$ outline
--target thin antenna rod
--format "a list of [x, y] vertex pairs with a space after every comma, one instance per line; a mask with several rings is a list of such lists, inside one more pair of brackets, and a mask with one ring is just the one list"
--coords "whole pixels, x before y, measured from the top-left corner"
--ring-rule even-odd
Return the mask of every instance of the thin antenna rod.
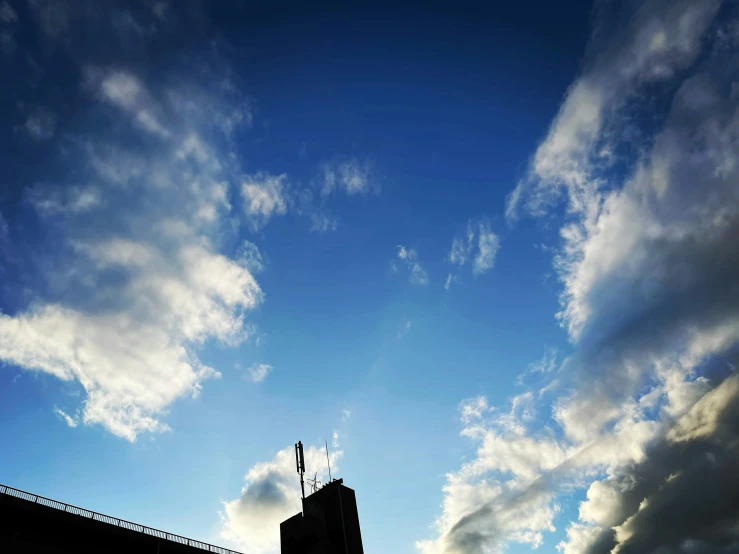
[[325, 441], [326, 447], [327, 462], [328, 466], [329, 478], [329, 483], [331, 483], [332, 482], [330, 464], [329, 452], [328, 450], [327, 441]]

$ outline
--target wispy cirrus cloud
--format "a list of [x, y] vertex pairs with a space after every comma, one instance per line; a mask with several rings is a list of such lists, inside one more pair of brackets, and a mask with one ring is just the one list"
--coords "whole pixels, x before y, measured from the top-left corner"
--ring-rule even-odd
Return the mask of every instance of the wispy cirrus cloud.
[[373, 167], [371, 162], [367, 160], [362, 161], [356, 158], [334, 160], [321, 165], [321, 195], [326, 196], [338, 190], [343, 190], [348, 196], [363, 195], [373, 192], [379, 193], [380, 189], [379, 183], [374, 178], [372, 174]]
[[285, 214], [291, 201], [286, 183], [287, 176], [283, 174], [279, 175], [271, 175], [263, 173], [258, 173], [245, 179], [242, 185], [242, 195], [244, 199], [244, 210], [254, 230], [257, 230], [265, 225], [273, 215]]
[[331, 213], [327, 205], [331, 195], [339, 191], [349, 196], [365, 195], [373, 191], [379, 192], [379, 185], [372, 175], [370, 162], [352, 158], [348, 160], [336, 160], [319, 164], [319, 178], [305, 184], [291, 181], [286, 174], [275, 175], [265, 172], [260, 172], [246, 177], [242, 186], [242, 196], [244, 200], [244, 210], [251, 223], [253, 231], [260, 230], [275, 216], [291, 213], [307, 217], [310, 222], [310, 230], [319, 233], [334, 231], [338, 228], [338, 218]]
[[264, 381], [268, 375], [268, 374], [272, 372], [273, 368], [271, 365], [262, 363], [255, 363], [247, 369], [248, 377], [252, 382], [256, 383], [260, 383]]
[[63, 421], [70, 427], [73, 428], [77, 427], [78, 423], [77, 419], [72, 417], [58, 407], [54, 407], [54, 413]]
[[[451, 264], [460, 268], [471, 262], [473, 276], [477, 277], [487, 272], [494, 267], [495, 259], [500, 247], [500, 239], [491, 229], [490, 223], [485, 219], [475, 222], [468, 222], [465, 232], [453, 239], [451, 248], [447, 259]], [[460, 281], [460, 272], [455, 273], [449, 273], [444, 288], [449, 289], [453, 283]]]

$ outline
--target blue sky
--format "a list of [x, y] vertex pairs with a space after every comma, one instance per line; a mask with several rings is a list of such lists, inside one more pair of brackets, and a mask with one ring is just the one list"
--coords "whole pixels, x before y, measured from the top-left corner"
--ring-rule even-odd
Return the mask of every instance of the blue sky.
[[727, 507], [698, 518], [674, 508], [702, 490], [704, 506], [725, 506], [736, 486], [723, 470], [736, 462], [737, 379], [733, 376], [739, 331], [736, 231], [739, 221], [737, 5], [719, 0], [537, 3], [408, 6], [275, 3], [15, 1], [0, 2], [0, 45], [5, 76], [0, 113], [0, 439], [0, 483], [251, 554], [277, 552], [279, 523], [300, 509], [291, 449], [299, 438], [307, 445], [308, 468], [326, 477], [322, 441], [330, 444], [336, 473], [356, 490], [366, 551], [465, 554], [500, 552], [733, 552], [739, 542], [733, 529], [712, 525], [717, 517], [736, 523], [739, 513]]

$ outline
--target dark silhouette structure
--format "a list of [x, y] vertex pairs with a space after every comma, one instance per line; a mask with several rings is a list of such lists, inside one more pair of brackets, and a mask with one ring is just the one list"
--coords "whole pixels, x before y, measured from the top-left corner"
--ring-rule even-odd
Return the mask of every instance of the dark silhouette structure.
[[207, 552], [222, 554], [239, 554], [230, 550], [73, 506], [0, 484], [0, 552], [11, 554], [21, 553], [26, 554], [89, 554], [103, 552], [113, 554], [149, 553], [154, 554], [200, 554]]
[[301, 482], [303, 511], [280, 524], [281, 554], [363, 554], [363, 549], [355, 494], [353, 490], [343, 485], [343, 479], [332, 480], [319, 489], [319, 483], [314, 479], [312, 483], [314, 492], [306, 498], [304, 493], [303, 476], [305, 465], [303, 460], [302, 443], [298, 442], [296, 446], [296, 463]]

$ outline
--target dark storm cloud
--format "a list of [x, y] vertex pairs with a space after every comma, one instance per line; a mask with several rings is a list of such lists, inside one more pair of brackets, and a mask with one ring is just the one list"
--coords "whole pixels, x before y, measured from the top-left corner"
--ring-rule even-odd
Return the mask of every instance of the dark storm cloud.
[[739, 377], [731, 376], [697, 403], [666, 436], [650, 446], [648, 459], [625, 470], [610, 485], [618, 492], [617, 529], [605, 529], [588, 550], [587, 554], [607, 554], [618, 545], [619, 554], [653, 554], [719, 552], [731, 553], [739, 552], [739, 438]]

